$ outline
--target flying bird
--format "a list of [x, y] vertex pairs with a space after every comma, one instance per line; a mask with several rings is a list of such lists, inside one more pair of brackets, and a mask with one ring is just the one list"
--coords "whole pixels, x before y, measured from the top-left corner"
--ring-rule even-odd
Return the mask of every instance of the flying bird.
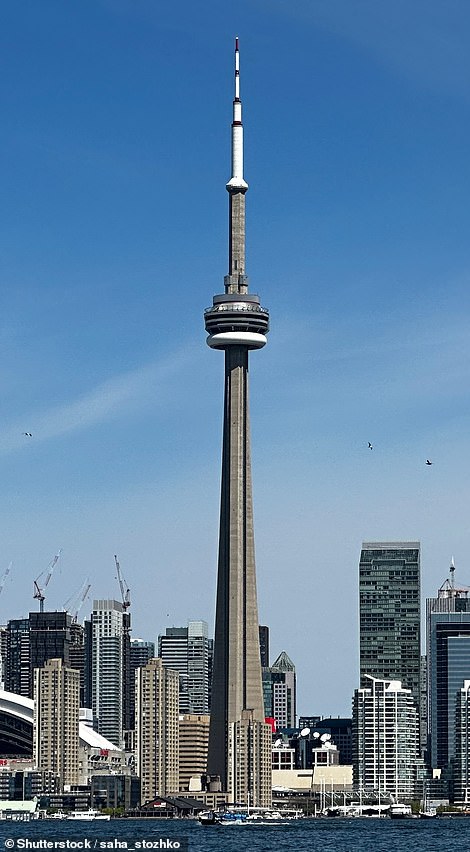
[[32, 437], [32, 433], [28, 432], [24, 432], [23, 435], [28, 437]]
[[371, 451], [373, 448], [373, 444], [372, 446], [371, 442], [368, 442], [368, 447]]
[[428, 459], [426, 461], [426, 465], [431, 465], [434, 463]]

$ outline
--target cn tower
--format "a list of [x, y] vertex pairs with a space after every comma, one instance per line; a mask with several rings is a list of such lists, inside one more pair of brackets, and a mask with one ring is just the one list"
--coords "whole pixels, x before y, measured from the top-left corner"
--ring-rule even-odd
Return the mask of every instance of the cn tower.
[[208, 763], [208, 775], [219, 777], [229, 800], [268, 807], [271, 799], [271, 728], [265, 723], [261, 672], [254, 544], [248, 389], [248, 352], [265, 346], [269, 323], [268, 311], [261, 306], [259, 296], [248, 292], [248, 280], [245, 270], [245, 198], [248, 187], [243, 174], [243, 130], [240, 91], [238, 38], [235, 42], [235, 85], [231, 142], [231, 176], [226, 186], [229, 196], [229, 270], [224, 279], [225, 293], [213, 296], [213, 305], [204, 312], [208, 347], [225, 351], [225, 384], [220, 519], [214, 657]]

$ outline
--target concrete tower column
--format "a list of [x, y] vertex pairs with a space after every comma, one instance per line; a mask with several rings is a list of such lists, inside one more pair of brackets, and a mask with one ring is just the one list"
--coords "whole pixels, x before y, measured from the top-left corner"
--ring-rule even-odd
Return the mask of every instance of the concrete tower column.
[[204, 312], [209, 347], [225, 351], [225, 387], [220, 522], [214, 659], [208, 765], [208, 774], [220, 776], [223, 788], [229, 792], [231, 800], [269, 806], [271, 794], [271, 738], [269, 726], [265, 724], [261, 673], [255, 563], [248, 391], [248, 352], [265, 346], [269, 322], [268, 312], [262, 307], [258, 295], [248, 294], [248, 280], [245, 274], [245, 194], [248, 188], [243, 176], [243, 133], [239, 92], [239, 55], [237, 38], [235, 49], [235, 97], [233, 103], [232, 142], [232, 175], [227, 184], [229, 195], [229, 272], [225, 279], [225, 293], [214, 297], [212, 307]]

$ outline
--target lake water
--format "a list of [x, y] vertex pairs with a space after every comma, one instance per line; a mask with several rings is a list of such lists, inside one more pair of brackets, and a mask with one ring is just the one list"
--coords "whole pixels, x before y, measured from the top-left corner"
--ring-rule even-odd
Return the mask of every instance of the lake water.
[[[342, 819], [302, 819], [287, 825], [203, 826], [192, 820], [112, 820], [108, 822], [73, 823], [60, 821], [43, 820], [26, 823], [0, 821], [0, 849], [26, 849], [32, 852], [36, 849], [109, 850], [136, 849], [176, 849], [180, 852], [273, 852], [288, 850], [295, 852], [400, 852], [470, 852], [470, 818], [438, 818], [434, 820]], [[56, 846], [45, 843], [57, 842]]]

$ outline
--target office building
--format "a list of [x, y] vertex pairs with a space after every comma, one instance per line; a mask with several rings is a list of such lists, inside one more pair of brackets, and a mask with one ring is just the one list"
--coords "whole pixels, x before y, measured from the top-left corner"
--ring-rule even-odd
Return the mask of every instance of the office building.
[[61, 793], [67, 785], [77, 785], [79, 778], [79, 712], [80, 678], [79, 672], [66, 666], [61, 659], [48, 659], [44, 666], [34, 670], [33, 752], [34, 761], [38, 770], [55, 773], [59, 777]]
[[187, 627], [170, 627], [166, 629], [165, 634], [158, 637], [158, 653], [165, 666], [178, 671], [180, 680], [180, 688], [179, 707], [180, 713], [205, 714], [209, 713], [209, 653], [208, 627], [206, 621], [189, 621]]
[[410, 689], [419, 709], [420, 694], [420, 542], [363, 542], [359, 567], [360, 653], [360, 682], [363, 687], [367, 686], [366, 679], [367, 674], [379, 679], [400, 680], [405, 688]]
[[269, 667], [269, 627], [260, 625], [259, 628], [260, 653], [261, 667], [265, 668]]
[[371, 686], [355, 690], [353, 704], [353, 783], [355, 790], [380, 794], [389, 793], [398, 800], [412, 797], [416, 794], [418, 769], [421, 765], [419, 754], [419, 716], [411, 690], [403, 688], [399, 681], [381, 679], [365, 676]]
[[32, 696], [32, 687], [30, 663], [30, 651], [29, 618], [9, 619], [6, 629], [5, 690], [31, 699]]
[[249, 293], [245, 265], [245, 196], [248, 186], [243, 175], [243, 132], [239, 82], [239, 55], [237, 38], [235, 49], [235, 94], [233, 103], [231, 176], [226, 187], [229, 194], [229, 269], [224, 281], [225, 293], [213, 297], [213, 305], [204, 312], [208, 346], [225, 352], [225, 385], [221, 495], [214, 659], [208, 765], [208, 774], [220, 777], [222, 786], [232, 801], [251, 802], [255, 805], [269, 806], [271, 799], [271, 730], [264, 720], [255, 563], [248, 391], [248, 352], [265, 346], [269, 323], [268, 311], [261, 306], [259, 296]]
[[162, 659], [156, 658], [136, 670], [136, 733], [135, 746], [136, 770], [141, 782], [141, 804], [149, 803], [158, 796], [177, 792], [179, 783], [179, 716], [178, 701], [179, 679], [178, 672], [164, 667]]
[[465, 681], [470, 675], [470, 588], [455, 584], [455, 565], [452, 559], [449, 575], [437, 592], [437, 597], [426, 599], [427, 686], [428, 763], [434, 769], [448, 770], [455, 753], [455, 741], [456, 700]]
[[92, 808], [99, 809], [118, 809], [123, 811], [127, 811], [138, 807], [141, 799], [140, 794], [140, 779], [136, 776], [128, 774], [122, 774], [114, 773], [112, 774], [100, 774], [92, 775], [90, 782], [90, 795]]
[[[67, 612], [54, 611], [48, 612], [42, 611], [38, 612], [30, 612], [29, 617], [30, 665], [31, 671], [43, 667], [48, 659], [61, 659], [66, 666], [70, 666], [70, 648], [72, 641], [72, 616]], [[75, 625], [78, 629], [80, 625]]]
[[296, 722], [296, 677], [295, 666], [284, 650], [278, 657], [271, 667], [264, 668], [262, 672], [265, 717], [274, 719], [278, 730], [286, 728], [295, 728]]
[[83, 627], [75, 622], [69, 613], [62, 611], [30, 612], [28, 619], [13, 619], [8, 622], [5, 632], [5, 688], [9, 691], [31, 698], [33, 694], [33, 673], [35, 668], [42, 668], [48, 659], [61, 659], [66, 666], [78, 668], [80, 672], [82, 693], [83, 697], [84, 660], [83, 655]]

